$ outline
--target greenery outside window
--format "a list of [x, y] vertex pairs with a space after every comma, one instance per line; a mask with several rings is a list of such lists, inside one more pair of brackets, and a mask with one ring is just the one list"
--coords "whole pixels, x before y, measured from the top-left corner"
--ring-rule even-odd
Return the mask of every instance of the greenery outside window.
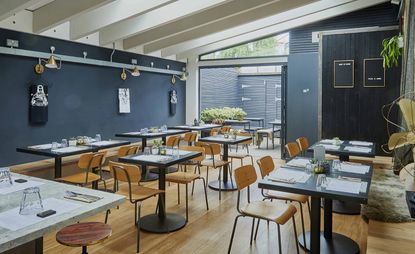
[[284, 55], [289, 55], [289, 33], [284, 33], [278, 35], [251, 42], [244, 44], [221, 50], [203, 55], [199, 58], [202, 60], [208, 60], [227, 59], [238, 58], [261, 57], [266, 57]]

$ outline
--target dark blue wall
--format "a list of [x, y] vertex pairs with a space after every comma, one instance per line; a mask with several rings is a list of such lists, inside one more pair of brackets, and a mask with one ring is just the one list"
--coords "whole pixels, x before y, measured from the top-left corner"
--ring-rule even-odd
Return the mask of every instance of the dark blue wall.
[[[318, 132], [317, 120], [318, 118], [318, 55], [318, 49], [319, 43], [312, 43], [312, 32], [341, 29], [375, 26], [387, 26], [398, 25], [397, 16], [398, 10], [397, 6], [389, 3], [385, 3], [358, 11], [297, 28], [290, 31], [290, 53], [288, 65], [287, 104], [287, 142], [291, 142], [301, 136], [306, 136], [312, 142], [316, 141]], [[309, 93], [305, 94], [301, 91], [304, 89], [310, 89]]]
[[[140, 77], [135, 78], [129, 75], [125, 82], [120, 79], [120, 69], [63, 62], [61, 70], [54, 70], [46, 69], [41, 78], [51, 84], [49, 88], [49, 120], [45, 125], [35, 126], [29, 124], [28, 112], [29, 104], [28, 85], [41, 77], [34, 73], [34, 66], [38, 61], [33, 58], [20, 57], [5, 55], [0, 55], [0, 99], [1, 103], [0, 114], [1, 123], [0, 128], [1, 137], [0, 152], [0, 167], [30, 161], [42, 159], [42, 157], [29, 155], [15, 152], [16, 147], [59, 141], [63, 138], [81, 135], [93, 136], [99, 132], [105, 139], [114, 138], [114, 133], [138, 130], [143, 127], [165, 124], [172, 125], [185, 123], [185, 84], [179, 80], [175, 85], [179, 98], [175, 117], [169, 115], [168, 107], [171, 75], [146, 72], [142, 72]], [[51, 45], [55, 45], [57, 54], [82, 56], [82, 51], [88, 51], [88, 58], [109, 60], [111, 49], [104, 48], [0, 29], [0, 38], [1, 46], [5, 46], [6, 38], [16, 39], [20, 40], [20, 48], [48, 52]], [[154, 62], [154, 67], [165, 68], [168, 63], [173, 70], [182, 70], [184, 63], [124, 52], [116, 51], [113, 58], [114, 62], [130, 63], [131, 58], [137, 58], [140, 65], [150, 66], [150, 62]], [[118, 114], [118, 88], [130, 88], [131, 108], [131, 114]]]

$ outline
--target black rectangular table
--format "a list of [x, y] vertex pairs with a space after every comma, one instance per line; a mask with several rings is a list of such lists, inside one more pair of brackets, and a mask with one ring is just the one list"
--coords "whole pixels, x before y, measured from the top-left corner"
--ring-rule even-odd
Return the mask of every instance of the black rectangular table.
[[264, 118], [248, 117], [244, 118], [244, 120], [247, 120], [253, 122], [258, 122], [259, 127], [265, 128], [263, 127], [265, 127], [265, 123]]
[[[166, 197], [164, 192], [159, 194], [158, 205], [159, 208], [156, 214], [146, 215], [140, 219], [140, 228], [146, 231], [157, 233], [165, 233], [175, 231], [185, 226], [186, 220], [184, 217], [178, 214], [170, 213], [166, 213], [165, 205], [166, 203]], [[154, 155], [145, 155], [141, 153], [119, 158], [120, 162], [136, 164], [143, 166], [156, 166], [159, 170], [158, 186], [160, 190], [165, 190], [165, 178], [168, 167], [190, 160], [202, 155], [200, 152], [195, 152], [181, 151], [178, 157], [174, 157], [169, 155], [164, 156], [156, 155], [156, 157], [168, 158], [168, 160], [158, 161], [154, 159]], [[168, 154], [172, 154], [171, 149], [168, 149]]]
[[[250, 121], [246, 120], [238, 120], [226, 119], [228, 120], [224, 120], [224, 124], [234, 126], [243, 126], [244, 129], [251, 129], [250, 123], [251, 123]], [[248, 128], [245, 127], [248, 126]]]
[[144, 149], [147, 145], [147, 140], [149, 139], [162, 138], [163, 142], [166, 143], [166, 137], [169, 136], [182, 134], [190, 131], [188, 130], [180, 130], [172, 129], [166, 131], [153, 133], [149, 132], [148, 133], [134, 132], [123, 133], [115, 134], [116, 137], [133, 138], [140, 138], [142, 141], [142, 151], [144, 151]]
[[[351, 141], [344, 140], [338, 147], [338, 149], [325, 149], [325, 152], [332, 155], [339, 156], [340, 161], [349, 161], [349, 156], [371, 157], [375, 157], [375, 142], [370, 146], [357, 146], [350, 143]], [[361, 210], [360, 203], [346, 202], [339, 200], [334, 200], [333, 205], [333, 212], [341, 214], [356, 215], [360, 214]], [[352, 151], [345, 150], [345, 147], [366, 147], [372, 149], [368, 153]], [[314, 148], [319, 145], [325, 145], [325, 147], [333, 146], [329, 143], [319, 141], [314, 144], [308, 148], [308, 151], [314, 151]]]
[[88, 145], [78, 146], [76, 147], [80, 149], [68, 152], [54, 152], [51, 148], [43, 149], [38, 149], [33, 146], [24, 147], [16, 148], [16, 151], [19, 152], [37, 155], [49, 157], [54, 158], [55, 162], [54, 168], [55, 170], [55, 178], [60, 178], [62, 175], [62, 158], [65, 157], [91, 152], [96, 152], [100, 150], [130, 144], [130, 141], [113, 140], [112, 142], [106, 144], [100, 145], [95, 145], [92, 143]]
[[[228, 161], [228, 151], [229, 145], [235, 145], [252, 139], [251, 137], [243, 136], [238, 136], [234, 139], [230, 137], [226, 138], [222, 135], [217, 135], [215, 136], [210, 136], [202, 138], [199, 138], [199, 141], [206, 142], [222, 144], [223, 146], [223, 153], [222, 160], [227, 161]], [[226, 191], [231, 191], [236, 190], [236, 186], [233, 183], [228, 177], [228, 165], [225, 165], [223, 169], [223, 174], [221, 186], [221, 190]], [[217, 180], [209, 182], [209, 186], [210, 188], [215, 190], [219, 190], [219, 180]]]
[[[302, 235], [297, 236], [301, 246], [313, 254], [327, 253], [334, 254], [351, 253], [355, 254], [360, 253], [359, 245], [351, 239], [341, 234], [332, 232], [332, 200], [341, 200], [347, 202], [353, 202], [365, 205], [368, 201], [368, 195], [370, 187], [373, 170], [371, 165], [369, 172], [365, 174], [355, 174], [343, 172], [336, 172], [326, 173], [327, 177], [337, 178], [339, 176], [358, 178], [368, 183], [367, 185], [366, 192], [357, 194], [342, 192], [332, 191], [316, 187], [317, 174], [312, 174], [306, 183], [291, 183], [275, 182], [268, 179], [264, 179], [259, 182], [258, 187], [264, 189], [307, 195], [311, 197], [311, 231], [306, 233], [306, 243], [304, 243]], [[324, 232], [320, 232], [320, 209], [322, 198], [324, 201]], [[294, 170], [305, 170], [303, 169], [285, 166]]]
[[[375, 150], [376, 145], [375, 143], [371, 143], [373, 144], [369, 146], [361, 146], [350, 144], [354, 141], [343, 140], [341, 144], [335, 147], [340, 147], [337, 149], [325, 149], [326, 153], [329, 154], [333, 155], [338, 156], [341, 161], [349, 161], [349, 157], [351, 156], [370, 157], [375, 157], [376, 148]], [[370, 148], [370, 152], [367, 153], [363, 152], [351, 151], [345, 150], [346, 147], [353, 147]], [[326, 142], [319, 141], [314, 144], [307, 149], [310, 151], [314, 151], [315, 146], [320, 145], [330, 146], [333, 144]]]
[[222, 125], [216, 124], [205, 124], [197, 126], [193, 125], [183, 125], [168, 127], [168, 129], [177, 130], [197, 131], [201, 131], [201, 135], [202, 137], [206, 136], [204, 134], [209, 131], [213, 128], [218, 128], [222, 127]]
[[[146, 133], [136, 132], [132, 132], [115, 134], [115, 136], [119, 137], [130, 138], [140, 138], [142, 143], [141, 145], [142, 153], [147, 145], [147, 140], [149, 139], [162, 138], [163, 143], [166, 144], [166, 140], [167, 136], [177, 135], [189, 132], [189, 130], [181, 130], [171, 129], [166, 131], [153, 133], [151, 132]], [[143, 165], [142, 168], [142, 182], [157, 180], [159, 176], [158, 174], [154, 173], [148, 171], [147, 165]]]

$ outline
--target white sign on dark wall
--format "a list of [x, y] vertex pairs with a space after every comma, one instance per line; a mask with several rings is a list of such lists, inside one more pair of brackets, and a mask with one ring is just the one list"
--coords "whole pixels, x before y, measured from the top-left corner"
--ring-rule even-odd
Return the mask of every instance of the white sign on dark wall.
[[119, 113], [130, 113], [130, 93], [129, 88], [119, 88], [118, 90], [119, 108]]

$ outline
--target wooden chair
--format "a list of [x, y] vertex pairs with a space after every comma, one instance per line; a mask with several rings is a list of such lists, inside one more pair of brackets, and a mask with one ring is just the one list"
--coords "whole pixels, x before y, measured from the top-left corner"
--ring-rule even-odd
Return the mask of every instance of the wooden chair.
[[[243, 146], [241, 147], [245, 147], [247, 151], [247, 153], [238, 153], [238, 146], [239, 148], [238, 144], [236, 148], [236, 153], [230, 153], [228, 154], [228, 158], [230, 158], [231, 162], [230, 160], [231, 166], [233, 163], [233, 159], [239, 159], [241, 163], [241, 167], [243, 164], [243, 160], [246, 158], [250, 158], [251, 160], [251, 165], [253, 165], [254, 164], [253, 157], [249, 152], [249, 144], [250, 146], [253, 142], [252, 139], [248, 140], [241, 143], [239, 144]], [[252, 137], [253, 136], [249, 133], [239, 133], [238, 136], [248, 137]]]
[[210, 131], [210, 136], [214, 136], [219, 134], [221, 130], [221, 128], [212, 128]]
[[[135, 208], [134, 220], [137, 228], [137, 253], [139, 252], [140, 240], [140, 225], [139, 221], [141, 212], [141, 202], [147, 199], [158, 195], [164, 191], [156, 189], [145, 187], [140, 185], [139, 183], [141, 179], [141, 172], [138, 166], [134, 165], [115, 162], [109, 162], [109, 166], [115, 180], [127, 183], [127, 185], [121, 185], [120, 190], [128, 193], [128, 198], [131, 204], [134, 204]], [[117, 190], [114, 186], [114, 192], [117, 192]], [[127, 186], [127, 188], [124, 187]]]
[[223, 133], [228, 133], [230, 131], [231, 127], [230, 125], [226, 125], [220, 128], [220, 133], [225, 134]]
[[177, 147], [179, 146], [180, 138], [181, 137], [176, 135], [174, 136], [169, 136], [166, 141], [166, 144], [165, 145], [170, 148]]
[[183, 141], [187, 143], [187, 145], [191, 146], [194, 142], [196, 142], [197, 137], [198, 133], [196, 132], [187, 132], [189, 133], [185, 133], [182, 139]]
[[[140, 149], [140, 145], [127, 145], [119, 148], [117, 152], [117, 158], [118, 158], [130, 155], [137, 154]], [[101, 169], [103, 173], [107, 173], [105, 174], [103, 174], [102, 177], [106, 180], [112, 178], [112, 174], [111, 174], [109, 166], [105, 166]], [[114, 184], [118, 184], [118, 183], [114, 181]], [[109, 174], [109, 178], [108, 176]]]
[[[221, 159], [222, 158], [218, 159], [214, 157], [219, 156], [221, 155], [221, 148], [220, 144], [214, 143], [204, 143], [203, 146], [205, 149], [205, 154], [210, 156], [210, 158], [206, 159], [201, 162], [201, 166], [206, 166], [207, 169], [206, 174], [206, 183], [208, 183], [208, 180], [209, 168], [215, 168], [213, 169], [219, 168], [219, 200], [221, 200], [221, 172], [224, 166], [229, 164], [231, 162], [225, 161]], [[231, 170], [229, 166], [228, 169], [230, 174], [231, 174]], [[232, 178], [231, 176], [231, 181], [233, 181]]]
[[[265, 220], [269, 222], [273, 222], [277, 224], [279, 249], [279, 253], [282, 254], [281, 241], [280, 225], [284, 225], [289, 219], [292, 219], [294, 231], [294, 237], [298, 254], [299, 252], [295, 219], [295, 214], [298, 210], [292, 204], [277, 204], [272, 202], [262, 201], [258, 201], [250, 202], [250, 185], [255, 183], [257, 179], [256, 171], [253, 165], [248, 165], [237, 168], [234, 172], [236, 184], [238, 190], [237, 207], [238, 214], [235, 218], [233, 229], [228, 250], [228, 254], [230, 253], [237, 223], [240, 217], [252, 217], [252, 225], [250, 243], [252, 246], [253, 235], [255, 223], [255, 219], [261, 220]], [[247, 187], [247, 193], [248, 201], [242, 208], [240, 202], [241, 191]]]
[[[303, 209], [303, 204], [307, 204], [309, 213], [310, 215], [310, 210], [309, 197], [305, 195], [296, 194], [278, 191], [264, 191], [262, 188], [261, 192], [265, 201], [265, 199], [274, 200], [272, 199], [281, 200], [292, 202], [298, 202], [300, 209], [302, 228], [303, 233], [305, 232], [305, 227]], [[269, 175], [273, 171], [275, 170], [275, 165], [271, 156], [266, 156], [257, 160], [257, 163], [260, 169], [261, 174], [262, 178]], [[258, 221], [255, 236], [255, 240], [257, 235], [259, 225], [259, 219]], [[304, 233], [303, 236], [304, 244], [306, 242]]]
[[298, 143], [292, 142], [288, 143], [285, 146], [286, 149], [290, 158], [292, 158], [298, 156], [300, 153], [300, 149], [297, 144]]
[[[188, 221], [188, 184], [192, 182], [192, 196], [194, 191], [194, 185], [195, 181], [199, 179], [203, 181], [205, 196], [206, 207], [208, 211], [209, 209], [207, 195], [207, 187], [206, 182], [204, 178], [200, 176], [200, 162], [205, 159], [205, 152], [204, 148], [200, 147], [192, 146], [188, 146], [184, 147], [181, 147], [180, 150], [188, 151], [193, 152], [201, 152], [202, 154], [201, 156], [194, 158], [185, 165], [195, 165], [194, 173], [187, 172], [185, 167], [185, 171], [172, 173], [166, 175], [166, 182], [177, 183], [178, 187], [178, 202], [180, 205], [180, 184], [185, 184], [186, 194], [186, 221]], [[198, 168], [199, 174], [195, 173]]]
[[65, 227], [58, 231], [56, 235], [56, 241], [61, 244], [72, 247], [82, 247], [82, 254], [88, 254], [87, 247], [93, 245], [100, 243], [104, 241], [110, 237], [112, 233], [112, 229], [110, 225], [104, 223], [96, 222], [85, 222], [83, 223], [79, 223]]
[[297, 139], [296, 140], [296, 141], [300, 150], [303, 155], [304, 155], [304, 154], [307, 150], [309, 147], [309, 143], [307, 138], [305, 137], [301, 137]]
[[106, 184], [105, 180], [101, 177], [102, 171], [101, 171], [103, 163], [104, 163], [105, 159], [106, 152], [96, 152], [92, 153], [86, 153], [81, 155], [78, 162], [78, 167], [85, 172], [78, 173], [56, 179], [56, 180], [64, 182], [78, 185], [83, 186], [96, 183], [100, 180], [104, 181], [105, 190], [106, 188]]

